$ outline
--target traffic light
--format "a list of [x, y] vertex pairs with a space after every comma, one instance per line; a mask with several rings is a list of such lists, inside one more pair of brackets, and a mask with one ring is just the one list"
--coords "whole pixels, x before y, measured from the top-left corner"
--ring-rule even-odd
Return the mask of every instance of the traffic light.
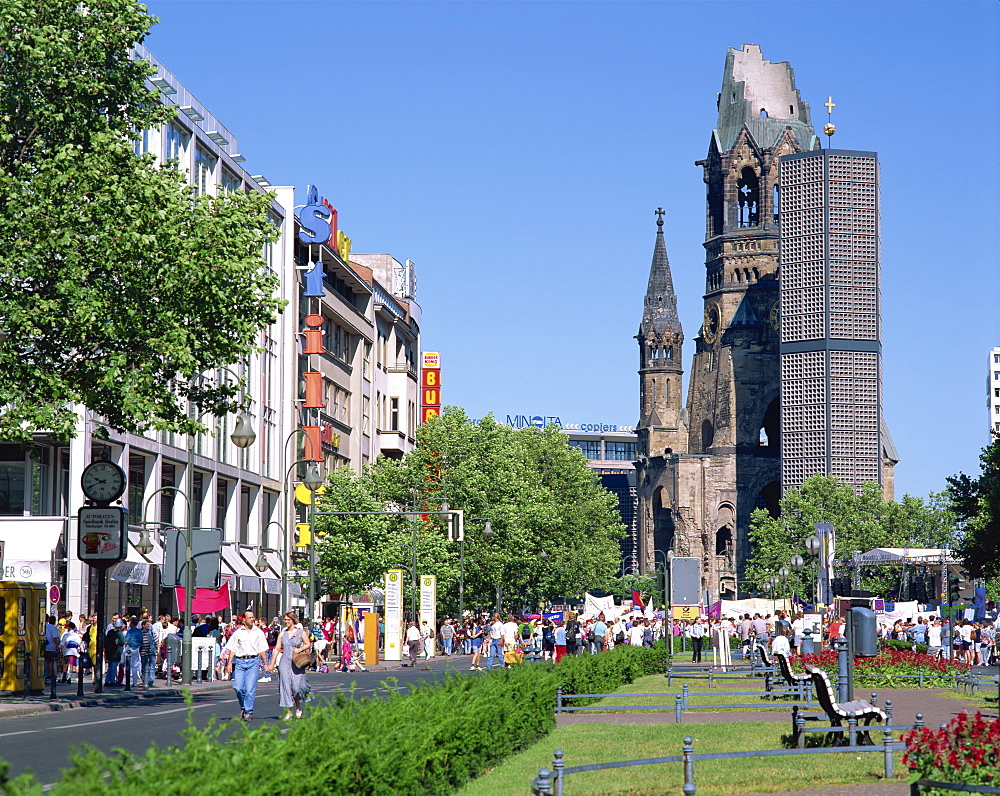
[[949, 602], [953, 604], [959, 602], [961, 598], [960, 591], [961, 578], [957, 576], [953, 576], [949, 578]]
[[655, 572], [655, 578], [656, 588], [659, 593], [659, 599], [661, 604], [665, 605], [667, 601], [667, 575], [666, 570], [660, 569]]

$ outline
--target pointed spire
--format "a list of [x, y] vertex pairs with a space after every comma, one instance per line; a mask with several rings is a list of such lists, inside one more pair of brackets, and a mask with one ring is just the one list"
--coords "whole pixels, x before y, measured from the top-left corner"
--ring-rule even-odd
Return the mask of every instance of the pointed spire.
[[642, 322], [640, 326], [640, 334], [644, 334], [651, 329], [659, 335], [668, 329], [678, 333], [682, 331], [677, 310], [676, 297], [674, 293], [670, 268], [663, 236], [663, 219], [664, 211], [661, 206], [654, 212], [657, 216], [657, 232], [646, 295], [644, 301], [644, 309]]

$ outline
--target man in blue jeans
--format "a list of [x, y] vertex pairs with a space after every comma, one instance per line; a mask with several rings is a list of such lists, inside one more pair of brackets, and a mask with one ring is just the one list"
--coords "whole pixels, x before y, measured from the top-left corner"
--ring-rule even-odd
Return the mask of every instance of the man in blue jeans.
[[243, 626], [237, 629], [226, 643], [225, 648], [229, 653], [226, 668], [227, 673], [232, 674], [233, 684], [241, 709], [241, 718], [247, 722], [252, 721], [253, 711], [262, 655], [268, 650], [267, 638], [262, 630], [255, 625], [255, 616], [253, 611], [248, 610], [243, 612]]

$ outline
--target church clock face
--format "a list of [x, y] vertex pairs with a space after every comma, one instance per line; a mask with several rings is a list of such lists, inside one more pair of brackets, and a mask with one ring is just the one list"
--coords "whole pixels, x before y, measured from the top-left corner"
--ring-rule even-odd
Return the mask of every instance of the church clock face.
[[711, 345], [718, 339], [721, 327], [721, 310], [720, 305], [716, 302], [712, 302], [706, 309], [702, 332], [704, 340]]
[[775, 333], [779, 333], [780, 329], [780, 307], [779, 302], [776, 301], [772, 306], [770, 310], [769, 319], [770, 324]]

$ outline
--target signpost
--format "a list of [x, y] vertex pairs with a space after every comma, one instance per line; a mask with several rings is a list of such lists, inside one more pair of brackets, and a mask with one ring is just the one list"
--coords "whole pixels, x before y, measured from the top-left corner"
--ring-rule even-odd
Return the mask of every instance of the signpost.
[[[419, 611], [421, 624], [426, 621], [432, 633], [436, 634], [436, 576], [420, 576], [420, 606]], [[428, 653], [430, 657], [435, 657], [435, 644], [431, 643]]]
[[[85, 493], [98, 504], [81, 507], [78, 512], [78, 558], [100, 572], [97, 581], [97, 656], [94, 662], [95, 674], [95, 693], [103, 692], [104, 639], [105, 613], [107, 586], [107, 570], [118, 563], [126, 557], [128, 540], [127, 536], [128, 512], [122, 506], [112, 507], [88, 493], [87, 469], [83, 477]], [[124, 490], [124, 472], [119, 489]], [[110, 496], [115, 499], [120, 495], [121, 491]], [[101, 462], [119, 469], [109, 462]]]
[[385, 589], [384, 639], [385, 645], [384, 660], [401, 660], [401, 646], [402, 630], [401, 626], [402, 612], [402, 586], [403, 570], [393, 569], [386, 574]]
[[52, 585], [49, 590], [49, 601], [52, 605], [56, 605], [59, 601], [61, 596], [60, 588], [56, 585]]

